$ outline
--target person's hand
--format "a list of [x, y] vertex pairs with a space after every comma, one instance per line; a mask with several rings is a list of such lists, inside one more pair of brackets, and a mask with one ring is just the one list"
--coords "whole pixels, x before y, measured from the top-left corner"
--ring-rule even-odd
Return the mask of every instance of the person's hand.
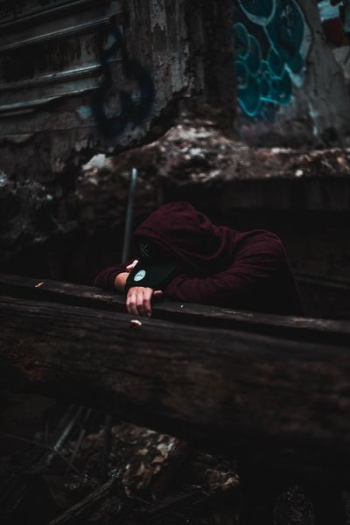
[[124, 293], [125, 289], [126, 281], [128, 277], [130, 272], [131, 272], [138, 262], [138, 260], [134, 260], [133, 262], [126, 267], [126, 271], [118, 274], [115, 279], [114, 282], [114, 286], [118, 293]]
[[139, 262], [138, 260], [134, 260], [131, 264], [129, 264], [126, 268], [127, 273], [131, 273], [131, 272], [137, 264]]
[[151, 317], [152, 313], [151, 302], [152, 297], [161, 297], [164, 293], [160, 290], [154, 290], [149, 287], [137, 287], [131, 287], [127, 293], [126, 306], [128, 313], [133, 315], [137, 315]]

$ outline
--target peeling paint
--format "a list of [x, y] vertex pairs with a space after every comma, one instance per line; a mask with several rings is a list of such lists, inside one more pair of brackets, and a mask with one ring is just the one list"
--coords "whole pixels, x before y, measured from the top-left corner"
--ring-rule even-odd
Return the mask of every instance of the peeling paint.
[[165, 5], [164, 0], [151, 0], [150, 3], [150, 7], [152, 11], [152, 16], [154, 20], [154, 24], [152, 28], [152, 32], [157, 25], [161, 31], [166, 31], [167, 29], [167, 25], [166, 14], [167, 10]]

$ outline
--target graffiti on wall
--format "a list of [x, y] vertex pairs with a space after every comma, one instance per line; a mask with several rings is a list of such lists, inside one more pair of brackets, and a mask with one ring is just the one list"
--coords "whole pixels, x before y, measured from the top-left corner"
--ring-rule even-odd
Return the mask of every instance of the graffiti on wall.
[[235, 61], [238, 89], [238, 100], [241, 108], [247, 116], [267, 120], [271, 120], [279, 107], [288, 105], [291, 101], [294, 87], [300, 88], [304, 84], [306, 68], [306, 61], [312, 42], [312, 33], [304, 14], [296, 0], [237, 0], [235, 22], [233, 27], [235, 40], [236, 62]]
[[[99, 57], [102, 82], [93, 98], [91, 109], [100, 130], [106, 138], [114, 138], [120, 135], [128, 125], [140, 125], [150, 113], [153, 105], [155, 94], [153, 81], [150, 73], [136, 60], [128, 57], [122, 32], [118, 26], [112, 26], [109, 31], [109, 44], [105, 46], [105, 35], [102, 31], [98, 36]], [[118, 95], [119, 103], [119, 109], [116, 116], [111, 109], [107, 109], [109, 99], [115, 95], [116, 84], [114, 80], [112, 62], [117, 55], [121, 57], [123, 84], [131, 86], [130, 91], [120, 87]]]

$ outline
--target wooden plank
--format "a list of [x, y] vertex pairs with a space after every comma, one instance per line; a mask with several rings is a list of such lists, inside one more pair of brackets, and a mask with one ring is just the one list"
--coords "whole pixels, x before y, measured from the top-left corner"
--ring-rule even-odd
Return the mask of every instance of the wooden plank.
[[302, 293], [303, 302], [307, 311], [312, 313], [317, 312], [320, 317], [330, 317], [334, 319], [350, 320], [350, 280], [335, 278], [330, 279], [322, 275], [312, 274], [305, 272], [297, 272], [296, 277]]
[[281, 450], [297, 450], [306, 457], [313, 457], [316, 462], [348, 466], [350, 458], [350, 351], [348, 347], [282, 339], [221, 329], [187, 326], [155, 319], [143, 319], [141, 326], [133, 324], [129, 315], [94, 309], [4, 297], [0, 297], [0, 371], [2, 383], [15, 388], [26, 388], [87, 405], [100, 405], [121, 415], [124, 419], [178, 435], [219, 446], [221, 450], [235, 446], [248, 451], [269, 450], [275, 454]]
[[[289, 338], [336, 343], [350, 343], [350, 322], [289, 316], [281, 316], [240, 311], [222, 308], [164, 300], [154, 304], [153, 311], [154, 318], [201, 326], [208, 326], [262, 333]], [[33, 279], [24, 277], [0, 274], [0, 294], [67, 304], [121, 312], [125, 314], [125, 297], [111, 292], [106, 292], [97, 288], [48, 280]]]

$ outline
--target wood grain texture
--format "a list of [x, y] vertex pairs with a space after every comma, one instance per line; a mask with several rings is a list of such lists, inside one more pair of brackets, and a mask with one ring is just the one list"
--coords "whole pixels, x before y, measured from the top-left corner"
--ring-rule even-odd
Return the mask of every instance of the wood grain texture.
[[95, 309], [25, 300], [3, 296], [0, 300], [0, 370], [2, 382], [15, 388], [24, 387], [88, 404], [103, 405], [121, 414], [124, 419], [144, 424], [190, 438], [226, 446], [251, 447], [271, 450], [297, 448], [324, 461], [348, 463], [350, 447], [350, 389], [349, 385], [350, 351], [347, 346], [295, 341], [225, 329], [188, 326], [156, 319], [142, 319], [142, 326], [134, 326], [129, 315]]
[[[305, 340], [346, 344], [350, 343], [350, 322], [302, 317], [270, 315], [196, 304], [183, 303], [167, 300], [163, 300], [153, 303], [153, 314], [154, 318], [199, 326], [205, 326], [261, 333], [297, 340]], [[125, 296], [92, 287], [48, 280], [43, 280], [11, 275], [0, 274], [0, 294], [76, 306], [80, 306], [126, 313]]]

